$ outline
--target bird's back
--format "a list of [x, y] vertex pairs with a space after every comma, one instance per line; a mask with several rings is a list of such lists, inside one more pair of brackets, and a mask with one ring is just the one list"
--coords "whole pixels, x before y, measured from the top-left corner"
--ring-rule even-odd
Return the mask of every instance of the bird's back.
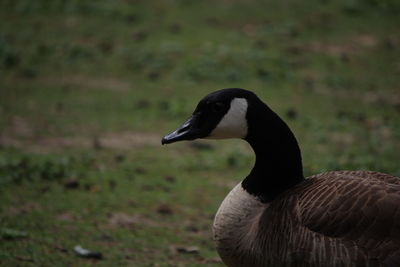
[[[270, 210], [265, 212], [266, 217], [272, 217], [280, 208], [289, 207], [291, 213], [287, 215], [286, 223], [292, 225], [291, 232], [287, 237], [293, 244], [291, 254], [298, 255], [299, 261], [306, 259], [312, 264], [327, 266], [400, 266], [400, 178], [377, 172], [353, 171], [336, 171], [319, 174], [306, 179], [304, 183], [282, 195], [274, 204], [270, 206]], [[273, 211], [274, 207], [279, 209]]]
[[[361, 171], [340, 171], [323, 173], [309, 178], [310, 185], [305, 185], [307, 189], [302, 189], [298, 199], [298, 205], [295, 210], [298, 214], [302, 225], [306, 228], [327, 238], [338, 240], [341, 247], [350, 247], [344, 251], [355, 261], [375, 262], [375, 264], [386, 266], [400, 266], [400, 178], [382, 173]], [[331, 247], [332, 252], [340, 251], [339, 247]]]

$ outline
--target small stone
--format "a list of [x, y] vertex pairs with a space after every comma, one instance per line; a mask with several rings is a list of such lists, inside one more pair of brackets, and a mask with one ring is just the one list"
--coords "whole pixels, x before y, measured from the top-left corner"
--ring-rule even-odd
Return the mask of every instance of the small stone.
[[198, 254], [199, 252], [199, 248], [196, 246], [189, 246], [187, 247], [176, 247], [176, 251], [179, 253], [192, 254]]
[[294, 108], [291, 108], [287, 110], [286, 115], [289, 119], [293, 120], [297, 118], [298, 117], [298, 113], [297, 112]]
[[164, 178], [167, 182], [174, 183], [175, 183], [176, 179], [174, 176], [165, 176], [165, 178]]
[[136, 41], [144, 41], [147, 37], [148, 34], [144, 31], [137, 31], [139, 32], [135, 32], [133, 35], [133, 39]]
[[181, 32], [182, 28], [182, 26], [180, 24], [176, 23], [175, 23], [171, 25], [170, 28], [170, 32], [173, 33], [177, 34]]
[[76, 179], [72, 179], [74, 178], [67, 180], [64, 184], [64, 188], [69, 189], [78, 189], [80, 185], [79, 181]]
[[172, 215], [173, 213], [173, 211], [169, 205], [163, 204], [161, 205], [157, 208], [157, 212], [160, 214], [165, 215]]
[[139, 174], [143, 174], [147, 173], [147, 170], [141, 167], [138, 167], [134, 169], [135, 173]]

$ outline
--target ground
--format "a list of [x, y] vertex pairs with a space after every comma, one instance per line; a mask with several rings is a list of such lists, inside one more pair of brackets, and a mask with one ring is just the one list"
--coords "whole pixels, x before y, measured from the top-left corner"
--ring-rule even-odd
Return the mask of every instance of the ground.
[[[161, 147], [161, 136], [172, 131], [189, 116], [200, 98], [213, 90], [229, 87], [241, 87], [255, 91], [270, 107], [283, 117], [295, 133], [302, 149], [305, 174], [309, 175], [328, 170], [356, 169], [381, 171], [400, 176], [398, 161], [400, 144], [400, 33], [400, 4], [394, 0], [377, 1], [373, 0], [249, 1], [232, 0], [214, 1], [170, 1], [5, 0], [0, 3], [0, 175], [0, 265], [9, 266], [222, 266], [212, 242], [211, 226], [215, 212], [228, 191], [249, 172], [254, 160], [252, 150], [240, 140], [184, 142]], [[80, 258], [72, 249], [77, 245], [102, 253], [102, 259]]]

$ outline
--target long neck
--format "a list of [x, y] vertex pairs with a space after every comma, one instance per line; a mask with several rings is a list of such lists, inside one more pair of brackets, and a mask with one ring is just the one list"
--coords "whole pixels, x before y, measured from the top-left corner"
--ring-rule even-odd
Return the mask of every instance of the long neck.
[[[251, 194], [259, 197], [262, 202], [271, 202], [275, 197], [304, 180], [302, 166], [301, 153], [297, 141], [288, 126], [271, 110], [264, 104], [257, 109], [248, 113], [248, 134], [245, 139], [250, 144], [254, 151], [256, 156], [255, 164], [252, 170], [242, 183], [243, 188]], [[250, 124], [258, 118], [267, 118], [261, 125], [257, 125], [257, 128], [253, 130], [256, 125]]]

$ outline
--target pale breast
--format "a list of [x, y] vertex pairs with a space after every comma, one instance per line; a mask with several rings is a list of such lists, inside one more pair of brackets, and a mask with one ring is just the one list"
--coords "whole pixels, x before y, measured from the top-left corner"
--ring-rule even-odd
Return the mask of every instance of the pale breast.
[[258, 250], [254, 243], [254, 237], [257, 233], [259, 225], [259, 220], [263, 213], [268, 207], [268, 204], [263, 203], [243, 189], [243, 188], [240, 182], [238, 185], [234, 187], [224, 200], [219, 208], [215, 217], [213, 228], [214, 236], [218, 252], [226, 265], [231, 266], [243, 266], [239, 258], [243, 255], [243, 261], [250, 253], [254, 258], [258, 253], [261, 257], [264, 253]]

